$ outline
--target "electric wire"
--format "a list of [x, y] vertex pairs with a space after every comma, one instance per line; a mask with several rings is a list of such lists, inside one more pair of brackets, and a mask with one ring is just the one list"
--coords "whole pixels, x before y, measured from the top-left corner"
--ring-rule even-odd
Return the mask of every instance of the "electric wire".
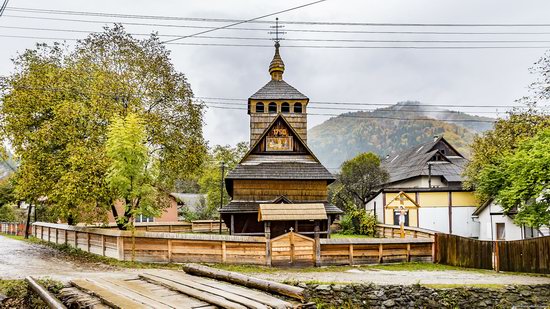
[[230, 24], [212, 29], [206, 30], [192, 34], [183, 36], [165, 41], [162, 43], [168, 43], [187, 38], [211, 32], [222, 29], [231, 28], [229, 27], [240, 25], [240, 24], [252, 22], [260, 19], [276, 15], [295, 10], [310, 6], [327, 1], [328, 0], [320, 0], [308, 3], [283, 10], [260, 16], [250, 19], [234, 22]]
[[[425, 35], [548, 35], [550, 32], [532, 32], [519, 31], [511, 32], [474, 32], [438, 31], [395, 31], [363, 30], [341, 30], [319, 29], [299, 29], [285, 28], [285, 32], [323, 33], [357, 34], [402, 34]], [[212, 29], [217, 28], [212, 26], [183, 25], [151, 23], [125, 22], [116, 21], [73, 19], [35, 16], [13, 15], [8, 14], [3, 17], [29, 19], [48, 20], [86, 23], [105, 24], [112, 24], [117, 23], [134, 26], [148, 26], [161, 27], [178, 28], [201, 29]], [[268, 28], [231, 27], [218, 30], [227, 30], [231, 31], [235, 30], [244, 31], [259, 31], [264, 32], [272, 30]]]
[[[47, 14], [70, 15], [77, 15], [103, 17], [110, 17], [140, 19], [173, 20], [178, 20], [208, 22], [252, 23], [267, 24], [271, 24], [271, 21], [261, 21], [260, 19], [271, 16], [294, 10], [326, 1], [322, 0], [313, 2], [250, 19], [205, 18], [152, 15], [122, 14], [113, 13], [95, 12], [59, 10], [31, 8], [11, 7], [7, 9], [11, 11]], [[339, 22], [317, 21], [284, 21], [279, 21], [284, 24], [309, 25], [356, 26], [387, 26], [410, 27], [550, 27], [550, 23], [392, 23], [370, 22]]]

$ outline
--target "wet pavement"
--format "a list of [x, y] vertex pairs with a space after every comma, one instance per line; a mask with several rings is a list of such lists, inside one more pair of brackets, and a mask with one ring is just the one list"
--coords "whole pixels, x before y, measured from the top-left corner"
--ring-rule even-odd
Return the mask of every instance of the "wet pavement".
[[75, 261], [71, 261], [67, 255], [55, 249], [46, 246], [13, 239], [0, 235], [0, 279], [20, 279], [30, 275], [40, 277], [49, 277], [64, 281], [70, 278], [82, 278], [100, 276], [107, 274], [112, 277], [120, 276], [124, 277], [136, 271], [126, 269], [122, 269], [100, 263], [84, 263]]

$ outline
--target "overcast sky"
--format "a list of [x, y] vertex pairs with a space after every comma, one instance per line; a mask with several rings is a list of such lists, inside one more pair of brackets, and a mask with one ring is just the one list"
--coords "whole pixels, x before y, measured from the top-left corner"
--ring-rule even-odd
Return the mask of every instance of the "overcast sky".
[[[445, 40], [546, 40], [550, 41], [550, 27], [418, 27], [315, 25], [285, 24], [288, 31], [282, 44], [281, 54], [286, 66], [284, 79], [314, 101], [382, 103], [393, 103], [405, 100], [417, 100], [427, 104], [481, 105], [513, 105], [515, 100], [527, 94], [526, 86], [535, 79], [527, 69], [544, 54], [545, 49], [364, 49], [292, 48], [288, 45], [381, 46], [471, 46], [484, 44], [434, 43], [362, 43], [293, 41], [299, 39]], [[102, 17], [32, 13], [12, 10], [15, 8], [27, 8], [184, 17], [247, 19], [267, 14], [313, 1], [206, 0], [168, 1], [128, 1], [11, 0], [6, 11], [0, 19], [0, 75], [9, 74], [13, 68], [10, 58], [27, 48], [32, 48], [36, 42], [49, 40], [1, 37], [7, 35], [64, 38], [84, 38], [87, 33], [60, 31], [5, 28], [12, 27], [89, 31], [100, 31], [102, 26], [110, 22], [133, 23], [150, 23], [158, 25], [126, 25], [129, 33], [149, 33], [156, 30], [161, 35], [188, 35], [201, 30], [177, 27], [164, 27], [159, 24], [202, 26], [221, 26], [231, 23], [181, 21], [154, 19], [125, 19], [118, 17]], [[374, 1], [356, 0], [330, 0], [315, 5], [278, 15], [281, 21], [357, 22], [364, 23], [484, 23], [502, 24], [521, 23], [549, 23], [550, 1], [459, 0], [455, 1], [427, 0]], [[169, 45], [176, 68], [187, 75], [196, 96], [246, 99], [269, 81], [268, 66], [274, 53], [272, 47], [233, 47]], [[233, 144], [248, 139], [248, 116], [245, 110], [216, 109], [211, 107], [206, 112], [205, 136], [211, 144]], [[290, 31], [298, 29], [380, 31], [519, 32], [545, 32], [549, 34], [496, 35], [374, 34], [315, 33]], [[269, 40], [187, 38], [178, 42], [273, 45]], [[206, 35], [219, 36], [269, 38], [267, 31], [219, 30]], [[490, 43], [485, 45], [498, 46], [550, 46], [543, 43]], [[484, 112], [496, 112], [497, 108], [455, 108], [494, 117]], [[329, 118], [328, 116], [309, 116], [309, 128]], [[269, 25], [255, 23], [237, 26], [264, 29]], [[74, 20], [101, 21], [106, 23], [78, 22]], [[35, 17], [72, 19], [63, 21]], [[324, 110], [316, 113], [338, 113]], [[506, 109], [498, 108], [500, 115]]]

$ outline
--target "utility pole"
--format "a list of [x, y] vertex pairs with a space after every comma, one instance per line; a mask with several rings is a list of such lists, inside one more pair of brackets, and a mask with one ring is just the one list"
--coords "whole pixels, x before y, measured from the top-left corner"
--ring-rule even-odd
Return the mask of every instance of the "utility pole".
[[[224, 181], [225, 165], [223, 161], [221, 163], [221, 172], [220, 191], [220, 210], [221, 210], [223, 206], [224, 186]], [[222, 232], [222, 221], [221, 212], [219, 215], [219, 234], [223, 233]]]

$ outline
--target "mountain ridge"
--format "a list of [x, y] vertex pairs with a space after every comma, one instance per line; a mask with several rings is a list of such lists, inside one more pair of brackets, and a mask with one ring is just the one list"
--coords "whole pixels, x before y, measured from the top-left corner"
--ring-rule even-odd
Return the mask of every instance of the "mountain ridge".
[[337, 170], [343, 161], [347, 160], [363, 152], [374, 152], [380, 156], [384, 156], [429, 141], [435, 136], [443, 136], [460, 152], [468, 158], [470, 152], [469, 146], [476, 135], [492, 128], [493, 118], [471, 115], [463, 112], [453, 111], [421, 103], [417, 101], [404, 101], [391, 106], [369, 111], [348, 112], [329, 119], [308, 131], [308, 144], [317, 156], [326, 167], [333, 171]]

